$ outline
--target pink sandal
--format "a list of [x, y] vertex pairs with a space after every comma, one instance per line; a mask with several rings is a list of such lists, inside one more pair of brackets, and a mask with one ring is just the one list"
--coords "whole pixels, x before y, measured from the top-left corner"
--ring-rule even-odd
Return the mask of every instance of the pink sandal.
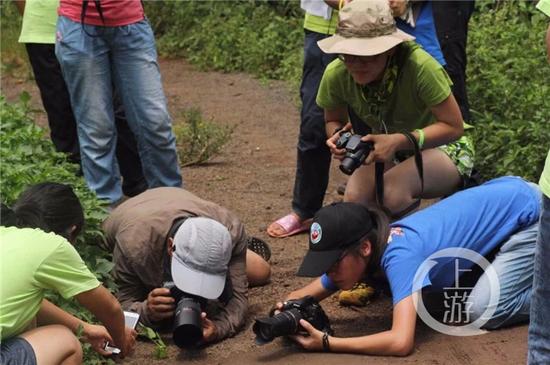
[[297, 216], [291, 213], [279, 219], [271, 224], [277, 224], [286, 232], [280, 235], [275, 235], [268, 232], [268, 235], [275, 238], [283, 238], [287, 237], [303, 232], [308, 231], [312, 223], [312, 219], [307, 219], [301, 222]]

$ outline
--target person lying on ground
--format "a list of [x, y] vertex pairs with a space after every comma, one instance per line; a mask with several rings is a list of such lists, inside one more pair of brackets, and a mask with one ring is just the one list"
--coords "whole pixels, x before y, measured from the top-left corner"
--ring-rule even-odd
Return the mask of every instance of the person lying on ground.
[[[390, 329], [376, 334], [346, 338], [327, 336], [303, 320], [299, 321], [309, 336], [297, 335], [292, 338], [307, 350], [384, 355], [405, 356], [413, 352], [417, 313], [414, 307], [422, 289], [437, 292], [455, 283], [455, 257], [442, 258], [420, 283], [414, 283], [416, 272], [431, 255], [445, 249], [456, 248], [472, 250], [483, 256], [496, 252], [489, 268], [495, 272], [500, 284], [500, 295], [494, 298], [492, 291], [495, 287], [488, 270], [477, 280], [467, 300], [472, 303], [468, 310], [475, 321], [483, 315], [486, 320], [481, 328], [494, 329], [528, 320], [533, 274], [533, 265], [541, 202], [541, 192], [537, 186], [516, 177], [502, 177], [460, 192], [408, 217], [389, 225], [385, 215], [356, 203], [344, 202], [322, 208], [316, 215], [310, 231], [309, 249], [298, 272], [298, 276], [320, 276], [308, 285], [289, 294], [286, 299], [296, 299], [309, 295], [321, 301], [341, 289], [349, 289], [359, 280], [381, 276], [387, 279], [391, 291], [393, 306], [393, 322]], [[460, 269], [467, 270], [473, 266], [473, 262], [465, 260], [460, 262]], [[487, 308], [495, 310], [491, 316], [486, 317]], [[276, 305], [282, 309], [282, 302]]]
[[164, 284], [171, 281], [183, 292], [209, 300], [219, 299], [219, 312], [214, 316], [203, 314], [203, 339], [205, 343], [221, 340], [236, 333], [243, 324], [248, 304], [247, 299], [248, 285], [262, 285], [268, 282], [270, 275], [270, 267], [266, 260], [246, 247], [250, 241], [241, 222], [232, 212], [214, 203], [202, 199], [183, 189], [164, 187], [149, 190], [123, 203], [114, 210], [103, 225], [109, 250], [113, 251], [114, 266], [113, 275], [119, 289], [117, 296], [125, 309], [137, 312], [145, 324], [161, 328], [173, 322], [176, 301]]
[[[69, 186], [55, 183], [41, 183], [30, 187], [22, 193], [11, 210], [2, 203], [0, 235], [0, 264], [2, 271], [0, 278], [0, 320], [1, 348], [0, 363], [7, 365], [24, 364], [82, 364], [82, 349], [77, 334], [96, 351], [103, 355], [110, 355], [103, 348], [107, 342], [121, 349], [121, 358], [131, 353], [135, 344], [136, 331], [125, 327], [122, 309], [115, 297], [101, 284], [86, 266], [72, 244], [83, 227], [84, 217], [79, 200]], [[94, 315], [105, 327], [88, 323], [71, 315], [44, 298], [47, 289], [56, 291], [65, 298], [74, 298]]]

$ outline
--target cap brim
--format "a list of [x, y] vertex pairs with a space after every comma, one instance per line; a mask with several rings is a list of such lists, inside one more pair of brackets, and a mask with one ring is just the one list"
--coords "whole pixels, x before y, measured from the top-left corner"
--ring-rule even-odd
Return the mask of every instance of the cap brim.
[[172, 279], [177, 288], [184, 292], [202, 297], [208, 299], [218, 299], [225, 287], [226, 275], [215, 275], [197, 271], [185, 266], [176, 260], [172, 259], [171, 267]]
[[345, 54], [361, 56], [370, 56], [380, 54], [392, 48], [405, 41], [411, 41], [416, 38], [398, 29], [397, 31], [389, 35], [370, 38], [362, 37], [357, 37], [347, 38], [337, 34], [319, 41], [318, 45], [323, 52], [329, 54]]
[[296, 276], [311, 277], [317, 277], [327, 272], [332, 266], [341, 256], [346, 249], [337, 249], [339, 250], [321, 251], [315, 251], [309, 250], [306, 254], [298, 271]]

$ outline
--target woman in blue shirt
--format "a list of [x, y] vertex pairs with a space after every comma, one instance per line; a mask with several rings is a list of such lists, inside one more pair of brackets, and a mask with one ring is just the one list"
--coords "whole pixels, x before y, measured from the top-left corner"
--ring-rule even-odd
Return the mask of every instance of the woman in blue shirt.
[[[387, 219], [381, 214], [354, 203], [333, 204], [320, 210], [315, 217], [311, 228], [309, 249], [298, 272], [299, 276], [318, 276], [312, 283], [289, 294], [287, 299], [294, 299], [309, 295], [321, 300], [341, 289], [349, 289], [358, 281], [382, 273], [387, 279], [393, 296], [393, 323], [391, 329], [380, 333], [360, 337], [340, 338], [329, 336], [314, 328], [303, 319], [300, 323], [310, 336], [295, 335], [294, 339], [306, 349], [377, 355], [407, 356], [413, 349], [417, 313], [414, 304], [419, 290], [429, 286], [432, 291], [449, 287], [455, 282], [455, 259], [451, 257], [439, 261], [421, 281], [415, 280], [418, 271], [434, 254], [450, 248], [471, 250], [482, 256], [498, 251], [488, 270], [479, 278], [468, 299], [472, 319], [477, 319], [491, 307], [495, 312], [481, 325], [487, 330], [528, 320], [534, 256], [541, 196], [538, 187], [514, 176], [496, 179], [478, 187], [462, 191], [404, 219], [389, 225]], [[495, 288], [488, 271], [495, 272], [501, 288], [495, 302], [490, 291]], [[460, 264], [462, 270], [466, 270], [475, 264], [463, 260]]]

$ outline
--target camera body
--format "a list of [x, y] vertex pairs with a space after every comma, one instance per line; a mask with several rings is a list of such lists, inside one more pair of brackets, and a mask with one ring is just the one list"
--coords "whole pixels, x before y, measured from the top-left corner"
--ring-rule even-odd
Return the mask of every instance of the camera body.
[[365, 142], [360, 139], [364, 136], [348, 132], [340, 132], [340, 136], [336, 143], [336, 147], [339, 149], [345, 148], [346, 154], [339, 167], [342, 172], [350, 176], [359, 166], [361, 166], [371, 151], [374, 150], [374, 146], [372, 142]]
[[301, 327], [300, 323], [300, 319], [304, 319], [316, 328], [332, 335], [332, 331], [328, 317], [318, 302], [312, 296], [306, 296], [296, 300], [290, 300], [284, 303], [282, 310], [278, 313], [269, 317], [260, 318], [256, 320], [253, 326], [253, 330], [256, 335], [256, 342], [262, 344], [270, 342], [275, 338], [281, 336], [293, 335], [300, 332]]
[[164, 283], [163, 287], [169, 289], [171, 295], [176, 302], [176, 308], [174, 316], [173, 329], [173, 338], [174, 342], [178, 347], [183, 348], [196, 347], [203, 339], [203, 334], [201, 314], [204, 303], [204, 299], [184, 292], [177, 288], [172, 281]]

